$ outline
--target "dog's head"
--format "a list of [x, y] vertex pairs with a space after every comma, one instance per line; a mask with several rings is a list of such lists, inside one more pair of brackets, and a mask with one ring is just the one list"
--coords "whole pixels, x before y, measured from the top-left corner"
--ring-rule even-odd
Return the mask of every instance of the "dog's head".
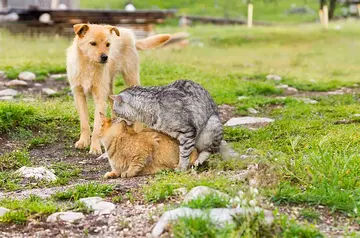
[[114, 36], [119, 37], [120, 35], [119, 29], [113, 26], [109, 26], [89, 24], [77, 24], [73, 26], [73, 28], [76, 35], [77, 44], [81, 52], [92, 61], [95, 62], [105, 64], [108, 60], [109, 51], [111, 46], [111, 40]]

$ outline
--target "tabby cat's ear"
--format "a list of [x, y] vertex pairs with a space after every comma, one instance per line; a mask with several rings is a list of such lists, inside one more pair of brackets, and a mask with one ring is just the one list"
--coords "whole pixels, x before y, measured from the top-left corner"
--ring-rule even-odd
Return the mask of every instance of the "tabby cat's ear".
[[119, 102], [123, 101], [122, 100], [120, 95], [110, 95], [109, 97], [113, 100]]

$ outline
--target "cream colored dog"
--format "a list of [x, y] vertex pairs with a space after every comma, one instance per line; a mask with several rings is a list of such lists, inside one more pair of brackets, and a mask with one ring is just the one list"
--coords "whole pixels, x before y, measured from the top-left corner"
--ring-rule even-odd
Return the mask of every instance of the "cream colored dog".
[[139, 59], [137, 50], [144, 50], [156, 47], [165, 43], [170, 39], [170, 35], [157, 35], [141, 40], [136, 41], [135, 37], [131, 30], [107, 25], [83, 24], [77, 24], [73, 27], [76, 35], [73, 42], [67, 51], [67, 75], [73, 92], [77, 110], [79, 114], [80, 118], [81, 133], [80, 138], [75, 144], [75, 148], [85, 148], [89, 146], [90, 142], [90, 130], [86, 95], [91, 93], [95, 103], [94, 127], [91, 137], [90, 154], [100, 154], [102, 151], [99, 137], [100, 123], [101, 125], [100, 113], [105, 113], [106, 107], [106, 102], [108, 99], [112, 110], [113, 101], [109, 96], [113, 94], [113, 81], [115, 76], [119, 73], [121, 73], [127, 87], [135, 85], [140, 85], [139, 72]]

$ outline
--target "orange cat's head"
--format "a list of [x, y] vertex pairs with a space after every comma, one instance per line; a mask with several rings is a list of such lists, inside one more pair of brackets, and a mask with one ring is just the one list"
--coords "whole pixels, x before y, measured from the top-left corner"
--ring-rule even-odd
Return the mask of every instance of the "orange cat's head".
[[[108, 118], [102, 113], [100, 113], [101, 121], [100, 131], [99, 135], [101, 138], [105, 136], [110, 130], [109, 130], [112, 126], [116, 124], [116, 133], [127, 132], [131, 129], [131, 127], [127, 125], [126, 121], [122, 120], [119, 121], [119, 120]], [[112, 129], [111, 131], [113, 131]]]

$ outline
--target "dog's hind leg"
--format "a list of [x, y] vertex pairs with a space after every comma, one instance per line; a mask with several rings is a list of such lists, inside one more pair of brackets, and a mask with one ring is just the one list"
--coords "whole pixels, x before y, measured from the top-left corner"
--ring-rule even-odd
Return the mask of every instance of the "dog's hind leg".
[[83, 89], [81, 87], [77, 87], [73, 89], [73, 92], [77, 110], [80, 118], [80, 122], [81, 132], [80, 139], [75, 143], [75, 147], [80, 149], [88, 147], [90, 143], [90, 130], [88, 114], [88, 109], [86, 100], [86, 96], [84, 93]]

